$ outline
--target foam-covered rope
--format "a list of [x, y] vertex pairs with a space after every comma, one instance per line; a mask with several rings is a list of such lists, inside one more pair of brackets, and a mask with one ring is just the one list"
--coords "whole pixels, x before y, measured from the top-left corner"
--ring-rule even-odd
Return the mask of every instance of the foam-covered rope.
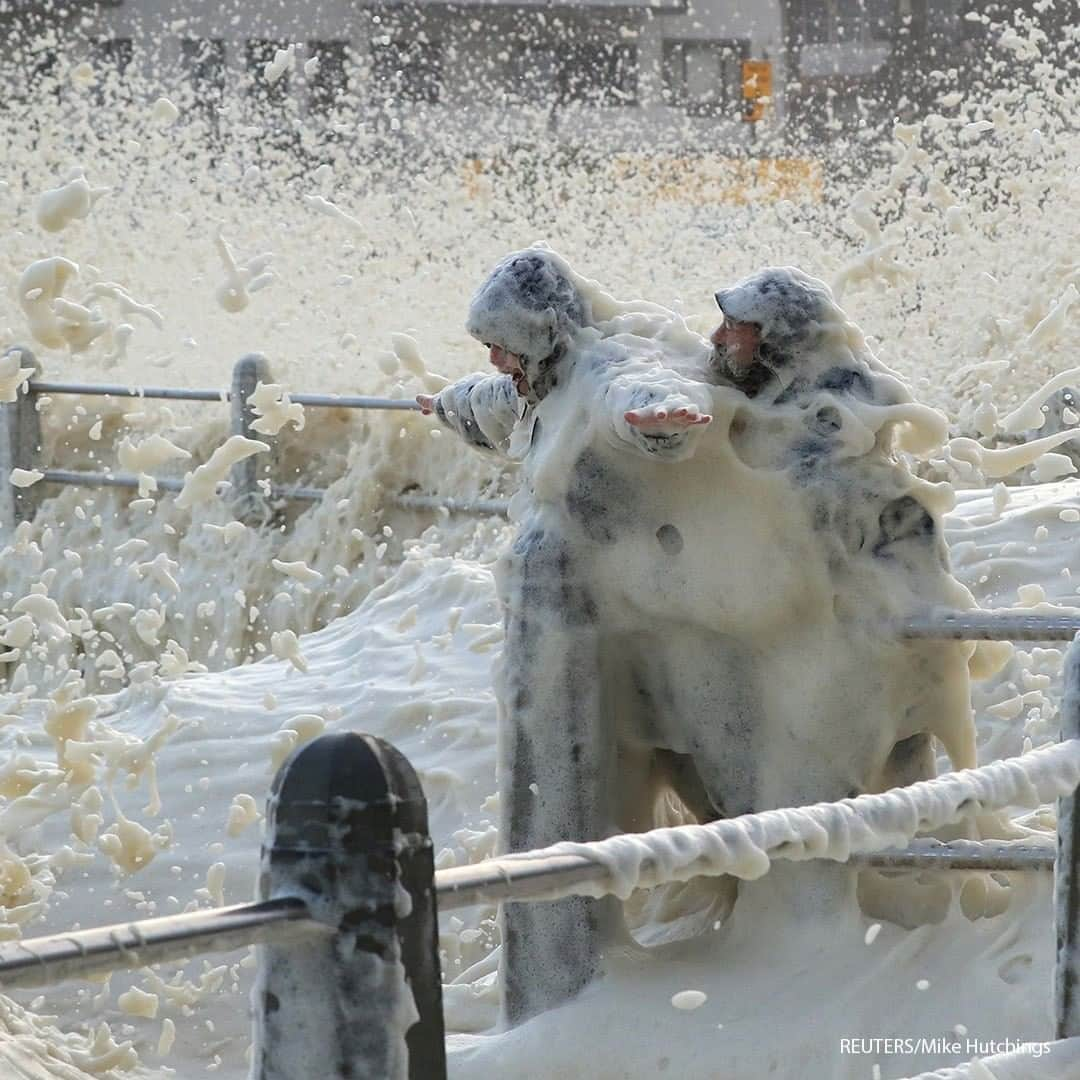
[[1070, 740], [974, 769], [961, 771], [882, 793], [808, 806], [767, 811], [703, 825], [687, 825], [618, 836], [588, 843], [564, 842], [540, 850], [506, 855], [487, 864], [494, 873], [503, 865], [509, 871], [523, 860], [572, 855], [582, 856], [606, 868], [606, 877], [560, 885], [556, 880], [549, 891], [534, 894], [534, 899], [552, 899], [568, 895], [602, 896], [613, 893], [624, 899], [635, 889], [707, 875], [729, 874], [745, 879], [757, 879], [768, 871], [772, 859], [806, 860], [820, 858], [844, 862], [851, 856], [905, 845], [918, 833], [948, 825], [979, 812], [1013, 806], [1034, 808], [1073, 791], [1080, 785], [1080, 740]]

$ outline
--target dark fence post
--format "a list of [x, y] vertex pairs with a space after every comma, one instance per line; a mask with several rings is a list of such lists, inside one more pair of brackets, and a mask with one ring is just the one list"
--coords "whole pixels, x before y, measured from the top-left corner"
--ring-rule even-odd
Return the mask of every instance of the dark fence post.
[[[40, 486], [36, 484], [22, 489], [10, 483], [11, 470], [15, 468], [31, 470], [38, 466], [42, 442], [40, 419], [36, 406], [36, 396], [28, 392], [25, 384], [18, 389], [16, 402], [0, 403], [0, 525], [14, 526], [22, 521], [32, 519], [40, 503]], [[4, 358], [16, 353], [21, 353], [20, 368], [32, 368], [34, 378], [40, 375], [40, 365], [30, 350], [16, 346], [5, 351]]]
[[[265, 524], [271, 517], [270, 496], [259, 487], [259, 480], [272, 479], [275, 471], [277, 454], [273, 444], [269, 453], [260, 453], [237, 462], [231, 469], [230, 479], [237, 518], [254, 525]], [[253, 430], [251, 425], [258, 419], [248, 399], [259, 383], [268, 384], [273, 381], [268, 362], [262, 354], [252, 353], [244, 356], [234, 364], [230, 392], [231, 434], [251, 439], [264, 439], [261, 434]]]
[[314, 917], [336, 929], [324, 942], [260, 946], [259, 974], [253, 993], [255, 1028], [252, 1079], [260, 1080], [445, 1080], [446, 1070], [433, 857], [423, 790], [407, 759], [387, 743], [373, 736], [346, 733], [321, 736], [297, 750], [279, 770], [270, 795], [260, 883], [261, 900], [290, 895], [305, 898]]
[[[1080, 821], [1077, 814], [1078, 795], [1074, 793], [1058, 800], [1057, 852], [1055, 867], [1055, 918], [1057, 945], [1055, 983], [1055, 1008], [1056, 1038], [1061, 1039], [1080, 1036]], [[1080, 738], [1080, 634], [1067, 649], [1064, 670], [1064, 689], [1061, 710], [1061, 735], [1063, 740]]]

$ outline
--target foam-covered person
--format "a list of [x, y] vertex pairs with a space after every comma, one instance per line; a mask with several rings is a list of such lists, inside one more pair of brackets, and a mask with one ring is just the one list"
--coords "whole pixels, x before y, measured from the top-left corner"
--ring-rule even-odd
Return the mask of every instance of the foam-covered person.
[[856, 328], [837, 305], [827, 284], [793, 267], [767, 267], [714, 294], [722, 319], [710, 337], [712, 348], [711, 365], [717, 382], [733, 385], [749, 397], [779, 405], [820, 391], [853, 394], [872, 404], [891, 405], [912, 401], [910, 392], [900, 377], [875, 358]]
[[[877, 579], [879, 596], [903, 593], [913, 612], [941, 602], [970, 607], [973, 599], [951, 576], [939, 518], [951, 495], [943, 486], [922, 482], [896, 453], [900, 442], [914, 452], [926, 449], [945, 438], [944, 417], [915, 402], [903, 380], [874, 357], [860, 332], [835, 302], [827, 285], [793, 267], [768, 267], [715, 294], [723, 318], [711, 336], [711, 368], [718, 384], [735, 387], [754, 403], [743, 412], [736, 441], [754, 464], [783, 468], [810, 509], [812, 521], [825, 546], [842, 607], [876, 603], [868, 579]], [[974, 765], [974, 729], [966, 723], [945, 742], [956, 767]], [[934, 774], [930, 735], [919, 739], [918, 765], [908, 758], [906, 775], [893, 777], [898, 783]]]
[[[850, 792], [828, 791], [830, 768], [823, 768], [824, 788], [815, 780], [801, 793], [798, 778], [784, 778], [784, 761], [795, 747], [782, 737], [771, 741], [768, 755], [754, 755], [771, 789], [808, 800], [889, 789], [937, 775], [934, 737], [939, 738], [954, 768], [973, 767], [976, 757], [968, 675], [983, 676], [999, 664], [1008, 650], [998, 644], [903, 640], [894, 631], [902, 618], [938, 607], [964, 609], [976, 606], [970, 593], [951, 574], [940, 517], [951, 505], [951, 488], [919, 479], [900, 448], [922, 454], [946, 438], [945, 419], [913, 400], [905, 383], [873, 356], [862, 335], [837, 306], [827, 285], [792, 268], [772, 267], [715, 294], [723, 319], [711, 336], [711, 365], [717, 385], [735, 388], [748, 400], [729, 430], [740, 455], [756, 468], [781, 468], [790, 478], [793, 496], [804, 504], [824, 553], [833, 596], [832, 610], [815, 614], [818, 654], [825, 659], [840, 697], [814, 677], [807, 680], [798, 746], [803, 754], [800, 766], [810, 777], [819, 771], [814, 759], [839, 752], [833, 734], [843, 731], [843, 753], [862, 762]], [[910, 925], [944, 917], [950, 890], [942, 878], [905, 890], [868, 872], [860, 878], [860, 898], [867, 912]], [[857, 667], [878, 673], [874, 680], [844, 674]], [[861, 683], [864, 689], [860, 698], [843, 697]], [[983, 818], [979, 828], [995, 829], [994, 821]]]
[[[628, 787], [616, 784], [618, 757], [615, 711], [625, 690], [624, 666], [612, 639], [611, 611], [597, 563], [620, 532], [632, 528], [639, 514], [633, 476], [640, 463], [668, 469], [693, 454], [696, 439], [709, 423], [710, 388], [658, 363], [654, 354], [602, 336], [595, 327], [588, 293], [563, 259], [544, 247], [510, 254], [496, 266], [472, 299], [466, 328], [487, 348], [495, 374], [469, 376], [417, 402], [477, 448], [511, 453], [523, 460], [525, 482], [511, 509], [520, 529], [499, 565], [498, 581], [505, 612], [506, 637], [498, 674], [500, 842], [504, 851], [529, 850], [562, 840], [598, 838], [625, 825], [618, 803]], [[569, 998], [597, 972], [600, 950], [615, 937], [621, 918], [615, 901], [574, 898], [555, 902], [503, 905], [503, 1002], [507, 1019], [514, 1023]], [[630, 804], [645, 798], [631, 783]]]

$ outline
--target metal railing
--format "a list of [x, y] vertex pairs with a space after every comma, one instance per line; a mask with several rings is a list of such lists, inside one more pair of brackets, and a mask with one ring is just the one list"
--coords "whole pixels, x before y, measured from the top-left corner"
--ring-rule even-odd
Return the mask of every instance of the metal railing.
[[[482, 902], [526, 901], [595, 890], [611, 878], [608, 867], [585, 854], [520, 854], [435, 872], [423, 790], [409, 762], [390, 745], [372, 736], [349, 733], [321, 736], [295, 751], [278, 772], [269, 797], [258, 902], [85, 930], [0, 945], [0, 987], [32, 986], [260, 943], [262, 949], [254, 999], [256, 1076], [264, 1080], [298, 1080], [309, 1075], [311, 1060], [327, 1061], [326, 1077], [405, 1075], [432, 1080], [446, 1075], [436, 908], [450, 910]], [[1059, 799], [1057, 844], [915, 840], [907, 848], [864, 851], [848, 860], [854, 865], [891, 869], [1056, 872], [1055, 917], [1058, 944], [1055, 977], [1056, 1038], [1080, 1036], [1080, 837], [1075, 791]], [[907, 637], [1071, 639], [1065, 667], [1061, 746], [1044, 754], [1062, 756], [1080, 745], [1080, 619], [942, 612], [908, 621], [899, 631]], [[410, 996], [420, 1018], [403, 1034], [397, 1019], [408, 1009]], [[787, 842], [766, 853], [771, 858], [818, 857], [809, 852], [794, 856]], [[853, 811], [880, 796], [864, 796], [845, 803]], [[341, 1016], [362, 1016], [363, 1023], [340, 1024]], [[294, 1021], [300, 1010], [305, 1018], [302, 1036]], [[406, 977], [389, 977], [387, 963]]]
[[[14, 403], [0, 404], [0, 525], [31, 519], [41, 501], [40, 485], [73, 485], [95, 487], [139, 488], [145, 478], [134, 474], [112, 471], [45, 468], [41, 464], [42, 435], [38, 407], [40, 398], [51, 395], [71, 395], [229, 403], [232, 434], [257, 439], [261, 436], [252, 426], [258, 418], [248, 400], [260, 382], [266, 386], [274, 382], [266, 357], [250, 353], [235, 363], [229, 389], [151, 387], [47, 381], [31, 376]], [[273, 483], [274, 455], [263, 455], [260, 461], [248, 457], [231, 468], [229, 484], [238, 517], [255, 524], [270, 520], [270, 506], [282, 500], [320, 502], [327, 492], [323, 488]], [[509, 501], [489, 498], [470, 499], [450, 498], [412, 492], [391, 493], [387, 500], [402, 509], [505, 516]], [[420, 411], [415, 400], [353, 395], [289, 393], [289, 402], [307, 407], [379, 410]], [[9, 482], [15, 468], [43, 473], [38, 483], [20, 489]], [[159, 491], [178, 492], [185, 482], [178, 477], [152, 477]], [[21, 354], [21, 366], [39, 372], [40, 368], [30, 349], [8, 349]]]

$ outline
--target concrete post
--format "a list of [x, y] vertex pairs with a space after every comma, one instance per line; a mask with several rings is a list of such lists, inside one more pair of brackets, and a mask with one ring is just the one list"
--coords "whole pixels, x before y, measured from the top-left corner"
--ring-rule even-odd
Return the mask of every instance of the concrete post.
[[[508, 611], [500, 688], [499, 743], [496, 776], [499, 793], [499, 838], [503, 852], [526, 852], [568, 839], [590, 841], [608, 835], [619, 825], [619, 798], [638, 782], [618, 773], [615, 742], [601, 696], [602, 649], [596, 602], [586, 568], [568, 540], [526, 529], [515, 543], [504, 584]], [[603, 972], [603, 953], [618, 940], [625, 944], [621, 904], [614, 896], [596, 899], [574, 896], [554, 901], [506, 902], [501, 907], [502, 947], [500, 957], [502, 1016], [507, 1024], [514, 1026], [572, 999]]]
[[[273, 479], [277, 458], [276, 449], [272, 446], [271, 451], [244, 459], [233, 466], [230, 475], [236, 517], [252, 525], [265, 525], [272, 516], [270, 499], [258, 485], [259, 480]], [[248, 400], [259, 382], [267, 384], [273, 381], [268, 362], [262, 354], [252, 353], [244, 356], [234, 365], [230, 393], [231, 434], [256, 439], [263, 437], [250, 426], [257, 418]]]
[[[0, 526], [13, 527], [22, 521], [32, 519], [38, 507], [41, 497], [40, 484], [19, 489], [10, 483], [10, 475], [13, 468], [31, 470], [38, 466], [42, 442], [40, 418], [36, 408], [36, 396], [27, 392], [25, 383], [19, 389], [16, 402], [0, 404]], [[21, 353], [20, 368], [33, 368], [35, 378], [41, 374], [40, 365], [30, 350], [16, 346], [9, 349], [4, 353], [5, 358], [16, 352]]]
[[[1080, 826], [1077, 811], [1077, 792], [1058, 800], [1057, 853], [1055, 867], [1055, 919], [1057, 946], [1055, 981], [1055, 1008], [1056, 1038], [1061, 1039], [1080, 1036]], [[1080, 739], [1080, 634], [1069, 647], [1066, 655], [1064, 671], [1064, 691], [1061, 709], [1061, 740]]]
[[408, 761], [390, 745], [372, 736], [346, 733], [322, 736], [296, 751], [278, 772], [270, 797], [259, 890], [261, 900], [294, 895], [306, 900], [313, 917], [335, 928], [336, 933], [324, 942], [260, 946], [259, 974], [253, 993], [255, 1031], [251, 1080], [444, 1080], [446, 1072], [432, 844], [427, 831], [427, 807], [420, 784]]

